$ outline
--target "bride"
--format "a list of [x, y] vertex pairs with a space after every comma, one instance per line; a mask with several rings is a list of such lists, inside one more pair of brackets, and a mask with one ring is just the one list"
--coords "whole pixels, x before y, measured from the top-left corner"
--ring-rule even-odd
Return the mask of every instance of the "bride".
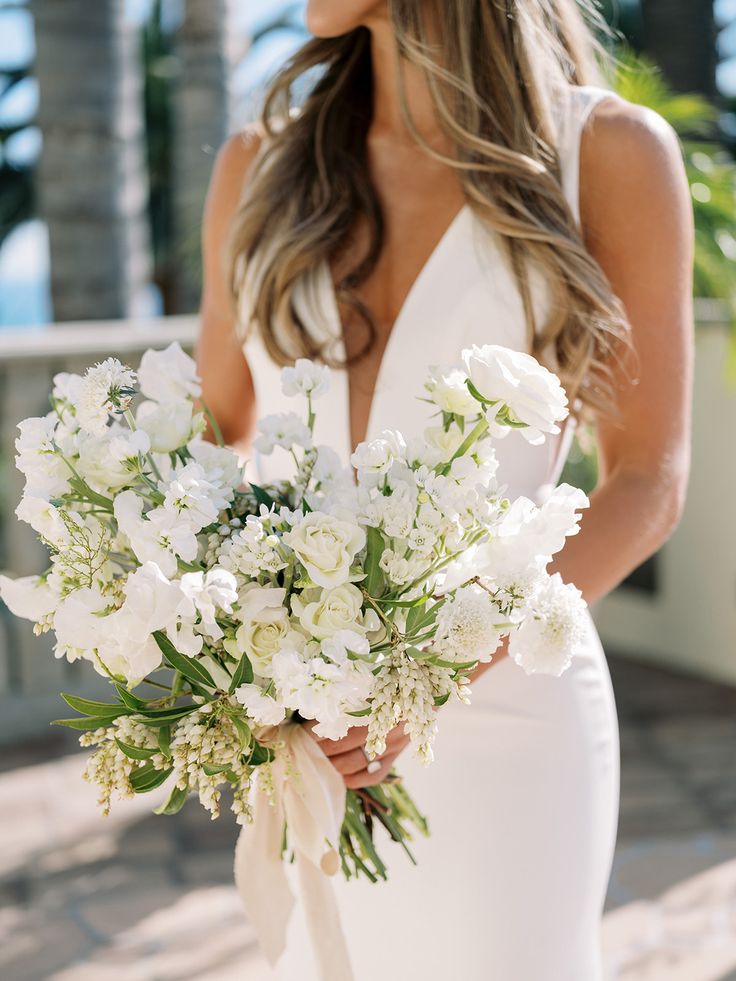
[[[426, 406], [415, 397], [430, 364], [452, 364], [463, 347], [491, 342], [531, 352], [561, 375], [574, 413], [561, 435], [539, 447], [509, 437], [497, 446], [510, 493], [540, 500], [557, 481], [577, 422], [588, 419], [595, 427], [602, 471], [580, 534], [569, 541], [555, 568], [593, 604], [668, 538], [681, 512], [689, 461], [692, 216], [679, 146], [671, 127], [655, 112], [631, 104], [606, 89], [596, 68], [602, 56], [593, 40], [593, 5], [575, 0], [310, 0], [306, 12], [312, 39], [277, 76], [262, 121], [230, 139], [219, 152], [207, 200], [203, 232], [205, 275], [198, 359], [205, 397], [229, 443], [248, 447], [256, 416], [281, 410], [278, 367], [304, 355], [338, 366], [317, 437], [349, 454], [360, 441], [393, 426], [410, 435], [427, 424]], [[502, 650], [475, 672], [471, 707], [444, 706], [434, 765], [424, 769], [407, 753], [404, 732], [394, 730], [378, 769], [366, 763], [363, 727], [320, 745], [351, 789], [375, 784], [396, 766], [430, 823], [431, 837], [415, 842], [416, 868], [396, 849], [387, 884], [337, 883], [338, 903], [357, 981], [445, 981], [598, 981], [602, 976], [599, 927], [616, 835], [619, 785], [618, 729], [609, 671], [591, 620], [584, 651], [562, 677], [526, 676]], [[291, 925], [278, 976], [303, 981], [320, 977], [307, 939], [303, 903]], [[278, 459], [249, 454], [253, 477], [278, 477]], [[292, 108], [292, 86], [307, 94]]]

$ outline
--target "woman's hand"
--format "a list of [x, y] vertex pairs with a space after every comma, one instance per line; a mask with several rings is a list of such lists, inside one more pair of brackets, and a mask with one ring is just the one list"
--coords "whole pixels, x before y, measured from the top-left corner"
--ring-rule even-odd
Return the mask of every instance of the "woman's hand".
[[355, 725], [343, 739], [335, 740], [317, 737], [313, 731], [314, 722], [307, 722], [305, 726], [325, 754], [343, 777], [346, 787], [355, 790], [365, 787], [375, 785], [385, 780], [395, 760], [409, 743], [409, 737], [405, 735], [403, 723], [391, 730], [386, 739], [386, 751], [382, 756], [374, 758], [380, 763], [380, 768], [372, 773], [367, 772], [368, 760], [364, 752], [367, 733], [367, 726]]

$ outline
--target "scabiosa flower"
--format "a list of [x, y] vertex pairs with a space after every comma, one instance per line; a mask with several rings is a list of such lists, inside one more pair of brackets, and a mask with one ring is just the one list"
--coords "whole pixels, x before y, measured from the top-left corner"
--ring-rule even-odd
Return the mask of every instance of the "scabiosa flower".
[[79, 388], [77, 410], [77, 421], [84, 430], [94, 435], [102, 435], [106, 428], [110, 413], [121, 413], [128, 409], [135, 394], [136, 373], [116, 359], [110, 358], [88, 369]]
[[567, 669], [585, 638], [585, 613], [587, 606], [580, 591], [573, 585], [564, 583], [558, 573], [554, 573], [540, 586], [530, 602], [532, 613], [524, 618], [518, 628], [511, 634], [509, 648], [510, 657], [529, 674], [547, 674], [559, 676]]
[[458, 589], [454, 596], [444, 604], [437, 618], [438, 629], [433, 644], [444, 658], [462, 662], [474, 660], [488, 662], [499, 645], [502, 635], [502, 626], [505, 619], [500, 609], [486, 590], [476, 585], [469, 585]]

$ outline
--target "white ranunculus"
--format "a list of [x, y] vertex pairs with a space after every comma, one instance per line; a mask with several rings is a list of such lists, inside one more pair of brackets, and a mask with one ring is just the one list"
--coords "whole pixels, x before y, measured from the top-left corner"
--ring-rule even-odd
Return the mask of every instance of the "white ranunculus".
[[358, 525], [318, 511], [314, 511], [304, 515], [282, 539], [295, 553], [314, 583], [327, 588], [341, 585], [349, 580], [351, 566], [357, 554], [365, 545], [365, 531]]
[[94, 435], [102, 435], [106, 429], [110, 413], [121, 413], [129, 407], [135, 393], [136, 373], [116, 359], [109, 358], [89, 368], [85, 374], [79, 391], [76, 414], [77, 420], [84, 430]]
[[257, 428], [260, 434], [253, 442], [253, 446], [258, 452], [268, 455], [277, 447], [289, 450], [296, 446], [306, 449], [310, 448], [312, 444], [312, 438], [308, 426], [294, 413], [279, 413], [266, 416], [257, 422]]
[[316, 399], [328, 391], [330, 382], [330, 373], [328, 368], [306, 359], [301, 358], [296, 360], [294, 367], [283, 367], [281, 374], [281, 385], [283, 394], [288, 397], [301, 395]]
[[425, 387], [429, 393], [432, 400], [442, 411], [466, 417], [480, 414], [480, 409], [478, 402], [470, 393], [466, 384], [467, 374], [459, 368], [453, 368], [446, 370], [433, 366], [430, 370], [430, 375]]
[[255, 684], [244, 684], [237, 688], [234, 693], [236, 699], [244, 708], [246, 712], [254, 721], [257, 725], [268, 726], [277, 725], [284, 721], [286, 710], [281, 703], [269, 695], [264, 695], [260, 686]]
[[362, 609], [363, 601], [361, 591], [352, 583], [346, 583], [333, 589], [311, 590], [292, 596], [292, 610], [297, 615], [302, 626], [312, 637], [322, 640], [333, 635], [342, 630], [350, 630], [362, 633], [367, 630], [378, 629], [377, 615], [372, 610], [364, 615]]
[[395, 460], [403, 460], [406, 448], [402, 434], [396, 431], [384, 430], [377, 438], [367, 441], [361, 442], [351, 456], [351, 463], [360, 475], [377, 476], [388, 472]]
[[141, 403], [136, 414], [136, 425], [147, 434], [150, 440], [151, 449], [158, 453], [167, 453], [175, 451], [187, 443], [191, 436], [193, 404], [187, 400], [178, 400], [160, 403], [149, 400]]
[[37, 622], [41, 621], [55, 610], [60, 598], [44, 579], [36, 575], [21, 577], [14, 579], [0, 574], [0, 596], [13, 615]]
[[523, 423], [530, 428], [520, 430], [529, 442], [542, 442], [546, 433], [555, 434], [560, 432], [557, 423], [568, 415], [567, 398], [558, 378], [530, 355], [497, 345], [475, 346], [462, 352], [462, 358], [469, 378], [475, 388], [486, 401], [495, 403], [489, 411], [493, 419], [502, 407], [506, 407], [512, 421]]
[[586, 614], [587, 606], [580, 591], [573, 585], [563, 583], [559, 573], [547, 577], [530, 601], [531, 613], [524, 618], [519, 626], [510, 636], [509, 651], [511, 658], [529, 674], [545, 674], [560, 676], [569, 666], [572, 659], [580, 650], [586, 635]]
[[424, 435], [428, 444], [439, 451], [441, 460], [449, 460], [459, 448], [464, 440], [465, 436], [456, 425], [452, 425], [447, 430], [442, 426], [429, 427], [425, 430]]
[[147, 398], [160, 403], [186, 400], [201, 396], [201, 385], [194, 360], [184, 352], [176, 340], [163, 350], [147, 350], [142, 357], [138, 372], [140, 390]]
[[78, 443], [78, 459], [76, 467], [81, 476], [95, 489], [105, 493], [110, 490], [117, 490], [132, 482], [137, 469], [139, 454], [144, 454], [148, 452], [150, 444], [148, 435], [142, 431], [132, 431], [124, 427], [106, 429], [104, 435], [94, 436], [80, 432]]

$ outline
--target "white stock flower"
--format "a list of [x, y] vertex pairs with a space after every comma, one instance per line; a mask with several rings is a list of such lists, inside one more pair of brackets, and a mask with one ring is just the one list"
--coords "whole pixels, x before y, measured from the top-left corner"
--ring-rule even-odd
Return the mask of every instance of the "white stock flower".
[[372, 611], [363, 612], [363, 599], [360, 589], [349, 582], [331, 589], [317, 590], [307, 590], [300, 594], [296, 593], [292, 595], [292, 610], [299, 619], [301, 626], [313, 637], [319, 640], [323, 640], [343, 630], [351, 630], [358, 633], [376, 630], [380, 625], [376, 614]]
[[195, 438], [188, 443], [187, 447], [194, 460], [202, 469], [205, 479], [216, 486], [227, 488], [237, 488], [243, 481], [243, 466], [234, 452], [227, 447], [222, 447], [200, 438]]
[[288, 397], [302, 395], [317, 399], [329, 390], [330, 378], [329, 368], [315, 363], [307, 359], [301, 358], [296, 360], [294, 367], [284, 367], [281, 372], [281, 385], [283, 394]]
[[132, 550], [140, 562], [152, 561], [157, 563], [165, 575], [173, 577], [178, 569], [177, 557], [186, 562], [192, 562], [197, 558], [198, 546], [196, 535], [189, 524], [181, 520], [175, 512], [164, 508], [154, 508], [143, 518], [142, 511], [144, 502], [133, 490], [126, 490], [116, 495], [113, 505], [114, 514], [120, 530], [128, 538]]
[[150, 400], [140, 403], [136, 413], [136, 425], [147, 434], [153, 451], [159, 453], [168, 453], [176, 450], [187, 443], [191, 436], [193, 404], [187, 400], [178, 400], [159, 403]]
[[388, 472], [395, 460], [403, 460], [406, 448], [406, 444], [401, 433], [390, 430], [384, 430], [374, 439], [360, 443], [350, 458], [351, 464], [361, 475], [372, 476], [382, 475]]
[[294, 551], [313, 582], [324, 587], [338, 586], [348, 581], [351, 567], [356, 555], [365, 545], [365, 531], [358, 525], [318, 511], [314, 511], [303, 516], [294, 527], [283, 535], [283, 541]]
[[79, 390], [76, 416], [81, 428], [94, 435], [102, 435], [106, 429], [110, 413], [120, 413], [128, 408], [135, 393], [136, 374], [117, 359], [109, 358], [89, 368], [84, 376]]
[[0, 575], [0, 596], [10, 611], [16, 616], [37, 622], [41, 621], [53, 613], [59, 602], [59, 596], [41, 576], [33, 575], [12, 579], [4, 575]]
[[490, 661], [501, 640], [505, 618], [490, 595], [478, 585], [473, 584], [459, 588], [452, 598], [443, 605], [437, 617], [437, 633], [432, 645], [446, 658], [462, 662], [476, 660], [484, 662]]
[[219, 555], [220, 564], [230, 571], [244, 576], [256, 578], [262, 574], [274, 574], [286, 567], [287, 563], [280, 550], [278, 535], [268, 532], [264, 526], [262, 519], [254, 515], [247, 515], [244, 527], [223, 541]]
[[32, 496], [44, 497], [48, 498], [60, 496], [68, 491], [71, 472], [68, 466], [57, 452], [54, 443], [57, 420], [50, 412], [46, 417], [31, 417], [20, 422], [17, 427], [20, 434], [15, 441], [16, 455], [15, 459], [16, 467], [26, 478], [25, 492]]
[[545, 674], [560, 676], [569, 666], [572, 659], [579, 651], [585, 639], [587, 606], [580, 591], [573, 585], [563, 583], [559, 573], [547, 577], [530, 601], [531, 610], [515, 631], [511, 633], [509, 644], [509, 655], [528, 674]]
[[163, 350], [147, 350], [142, 357], [138, 372], [140, 390], [147, 398], [160, 403], [184, 400], [201, 396], [201, 387], [194, 360], [184, 352], [179, 343], [175, 341]]
[[[38, 498], [27, 495], [21, 499], [15, 510], [15, 514], [19, 520], [28, 524], [46, 541], [58, 548], [63, 546], [69, 539], [69, 532], [62, 516], [62, 510], [42, 498]], [[71, 512], [73, 519], [81, 521], [80, 516], [75, 512]]]
[[544, 367], [531, 355], [496, 345], [485, 345], [481, 347], [474, 346], [462, 352], [462, 358], [468, 375], [474, 387], [484, 399], [495, 404], [487, 412], [492, 420], [500, 410], [507, 408], [511, 421], [525, 424], [528, 429], [521, 429], [522, 434], [531, 443], [543, 442], [545, 433], [556, 434], [560, 431], [556, 424], [568, 415], [566, 395], [557, 376]]
[[227, 506], [229, 499], [221, 489], [206, 479], [203, 469], [199, 464], [191, 462], [176, 470], [170, 481], [160, 486], [165, 498], [162, 507], [173, 515], [176, 519], [184, 522], [196, 531], [216, 521], [220, 510]]
[[232, 606], [238, 599], [237, 583], [234, 576], [227, 570], [215, 567], [205, 573], [201, 571], [188, 573], [181, 576], [179, 586], [184, 598], [178, 610], [185, 617], [192, 617], [199, 613], [202, 626], [210, 637], [218, 639], [224, 635], [216, 620], [216, 610], [221, 610], [227, 614], [232, 613]]
[[139, 454], [146, 454], [150, 447], [149, 437], [144, 431], [134, 431], [121, 427], [107, 427], [102, 435], [94, 436], [87, 433], [80, 433], [78, 443], [78, 460], [76, 466], [79, 473], [93, 488], [105, 492], [109, 490], [117, 490], [132, 482], [138, 466]]
[[100, 646], [105, 639], [115, 635], [110, 628], [110, 618], [99, 615], [110, 605], [110, 599], [104, 596], [97, 587], [85, 587], [71, 592], [60, 601], [55, 611], [53, 622], [56, 639], [57, 656], [65, 655], [70, 661], [82, 656], [92, 659], [94, 649]]
[[79, 400], [83, 384], [83, 377], [77, 373], [59, 372], [53, 376], [53, 383], [52, 396], [54, 400], [61, 401], [74, 408]]
[[258, 452], [268, 455], [278, 446], [290, 450], [297, 445], [308, 450], [312, 444], [312, 438], [308, 426], [294, 413], [279, 413], [266, 416], [257, 422], [257, 428], [260, 434], [253, 442], [253, 446]]
[[429, 393], [432, 400], [442, 411], [466, 417], [480, 414], [480, 407], [477, 401], [470, 393], [466, 384], [467, 374], [460, 368], [441, 369], [436, 366], [431, 366], [429, 378], [425, 383], [425, 387]]
[[283, 721], [286, 715], [286, 709], [276, 698], [264, 694], [260, 686], [256, 684], [244, 684], [236, 689], [234, 693], [235, 697], [256, 724], [264, 726], [278, 725]]

